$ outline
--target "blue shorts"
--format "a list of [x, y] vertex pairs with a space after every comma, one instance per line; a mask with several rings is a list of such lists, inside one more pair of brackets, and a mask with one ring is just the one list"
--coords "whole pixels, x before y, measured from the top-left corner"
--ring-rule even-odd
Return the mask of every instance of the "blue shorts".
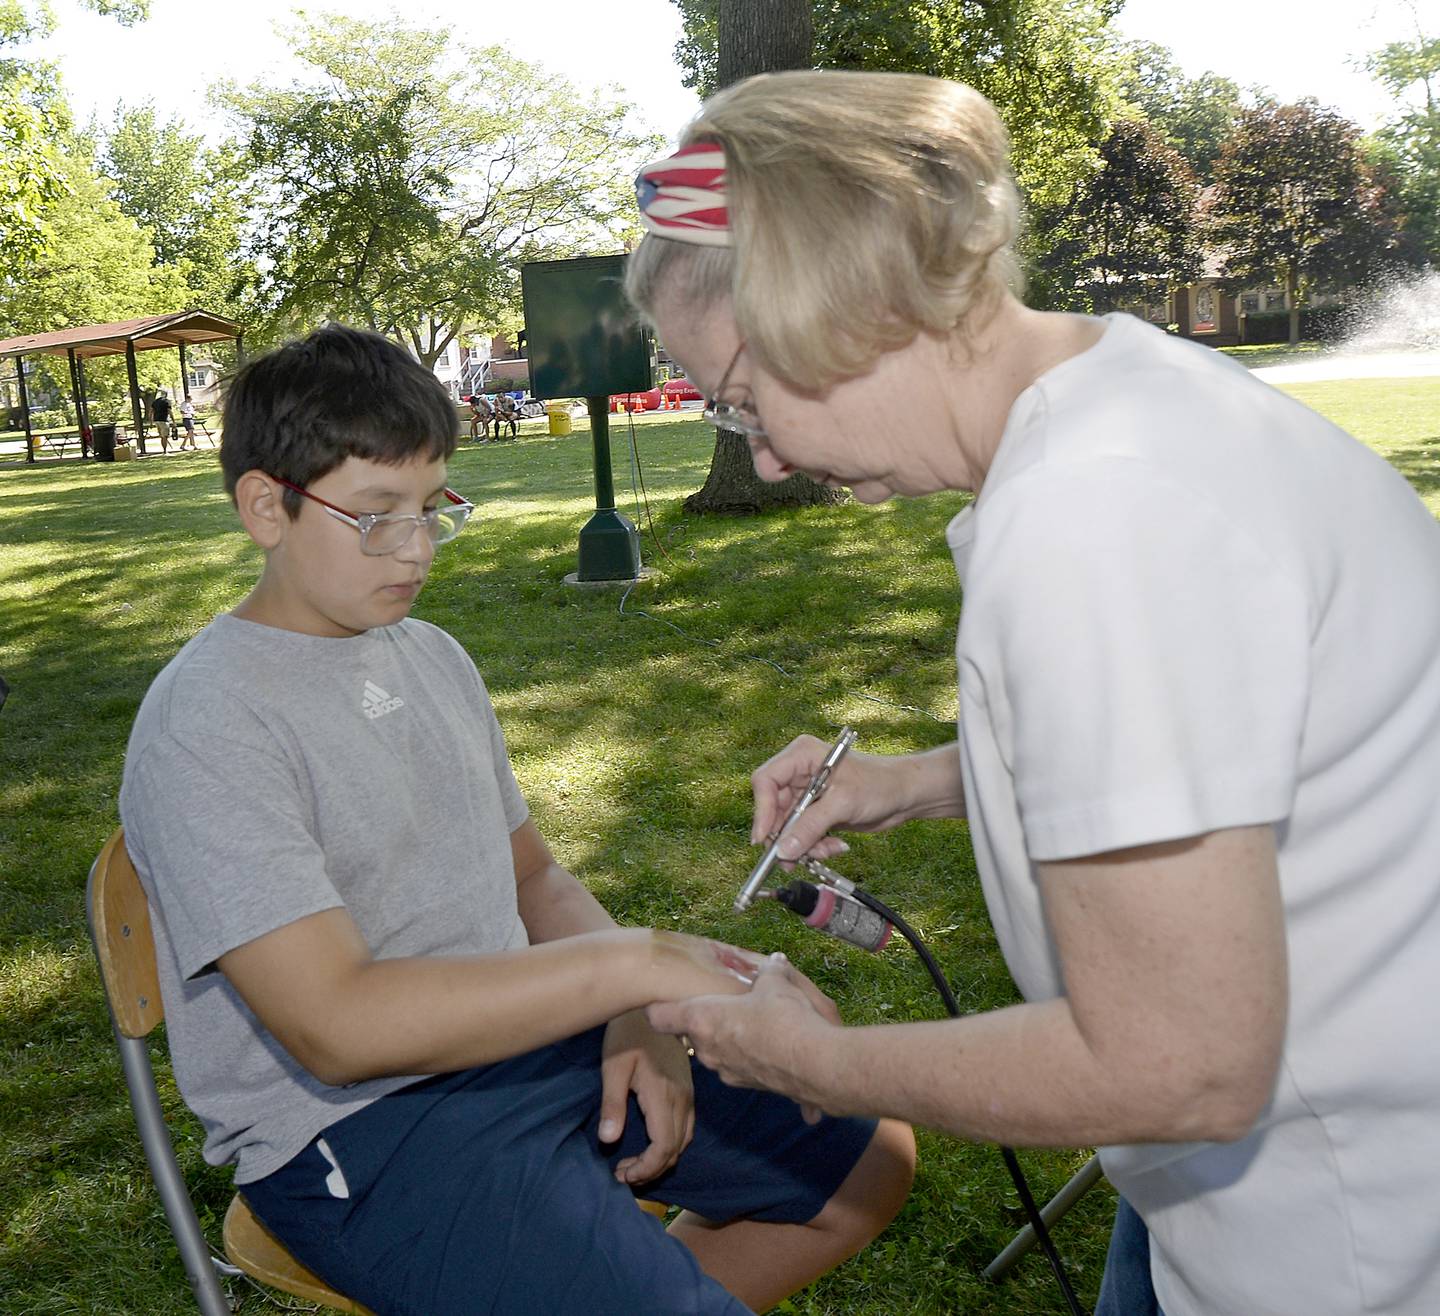
[[[742, 1316], [748, 1309], [700, 1270], [688, 1249], [636, 1206], [632, 1190], [613, 1179], [613, 1165], [648, 1145], [643, 1116], [632, 1094], [622, 1140], [602, 1147], [598, 1140], [602, 1028], [491, 1066], [437, 1077], [409, 1086], [332, 1125], [280, 1170], [241, 1189], [255, 1213], [297, 1258], [345, 1295], [383, 1316], [584, 1312], [588, 1316], [687, 1313]], [[816, 1216], [856, 1164], [874, 1133], [874, 1121], [829, 1119], [808, 1126], [790, 1099], [728, 1087], [704, 1067], [694, 1064], [696, 1134], [675, 1167], [638, 1193], [722, 1223], [739, 1217], [800, 1224]]]

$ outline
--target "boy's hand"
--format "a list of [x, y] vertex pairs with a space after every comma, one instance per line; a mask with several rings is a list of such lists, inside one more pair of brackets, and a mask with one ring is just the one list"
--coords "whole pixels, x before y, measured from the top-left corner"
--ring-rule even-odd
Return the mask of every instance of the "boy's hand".
[[742, 993], [749, 990], [764, 960], [759, 954], [715, 940], [664, 929], [651, 929], [649, 933], [649, 994], [653, 1000], [673, 1000], [718, 993]]
[[603, 1046], [600, 1136], [602, 1142], [618, 1141], [624, 1129], [629, 1092], [634, 1092], [644, 1116], [650, 1144], [642, 1154], [619, 1161], [614, 1172], [618, 1181], [634, 1185], [651, 1181], [672, 1167], [694, 1134], [693, 1090], [687, 1049], [678, 1039], [662, 1035], [651, 1028], [642, 1009], [618, 1016], [607, 1027]]

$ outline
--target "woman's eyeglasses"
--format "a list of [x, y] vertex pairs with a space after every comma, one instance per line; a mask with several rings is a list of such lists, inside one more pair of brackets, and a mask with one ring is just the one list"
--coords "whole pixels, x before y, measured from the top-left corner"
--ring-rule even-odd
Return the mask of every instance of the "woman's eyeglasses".
[[730, 376], [746, 345], [742, 340], [713, 394], [704, 401], [703, 419], [718, 429], [736, 433], [750, 439], [768, 440], [768, 433], [760, 421], [752, 401], [731, 402], [723, 400], [729, 381]]

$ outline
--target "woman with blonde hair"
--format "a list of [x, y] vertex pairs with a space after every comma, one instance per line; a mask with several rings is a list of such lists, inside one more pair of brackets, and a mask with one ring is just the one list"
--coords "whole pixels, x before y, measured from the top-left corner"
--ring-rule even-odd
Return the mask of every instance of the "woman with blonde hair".
[[[1103, 1313], [1339, 1315], [1440, 1312], [1440, 1234], [1433, 1226], [1440, 1129], [1440, 663], [1440, 527], [1397, 472], [1342, 431], [1225, 358], [1119, 313], [1101, 318], [1034, 311], [1021, 303], [1011, 248], [1021, 219], [1001, 122], [981, 95], [955, 83], [909, 75], [795, 72], [748, 79], [709, 101], [673, 155], [643, 170], [637, 188], [647, 234], [628, 264], [627, 291], [707, 398], [707, 419], [747, 436], [759, 474], [777, 480], [798, 469], [862, 500], [974, 491], [946, 532], [965, 592], [958, 633], [959, 727], [951, 746], [897, 758], [851, 754], [789, 836], [786, 858], [837, 854], [836, 830], [880, 831], [914, 818], [966, 817], [993, 925], [1025, 1004], [949, 1022], [846, 1028], [821, 1018], [778, 962], [747, 996], [652, 1007], [656, 1025], [684, 1034], [726, 1081], [772, 1089], [834, 1114], [888, 1114], [967, 1137], [1025, 1145], [1094, 1145], [1122, 1198], [1100, 1301]], [[826, 752], [821, 741], [802, 736], [754, 772], [754, 840], [771, 833]]]

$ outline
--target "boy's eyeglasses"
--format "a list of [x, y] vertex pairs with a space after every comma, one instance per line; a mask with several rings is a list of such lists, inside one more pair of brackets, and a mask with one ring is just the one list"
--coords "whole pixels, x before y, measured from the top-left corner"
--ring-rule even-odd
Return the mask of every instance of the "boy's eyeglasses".
[[718, 429], [733, 432], [751, 439], [768, 440], [768, 433], [760, 421], [751, 402], [733, 403], [721, 399], [728, 385], [730, 376], [746, 345], [742, 340], [713, 394], [704, 401], [703, 419]]
[[406, 545], [420, 526], [424, 527], [432, 543], [438, 545], [454, 539], [463, 529], [474, 509], [474, 505], [448, 488], [442, 490], [450, 504], [435, 507], [419, 514], [384, 513], [353, 513], [339, 507], [287, 480], [272, 476], [281, 485], [322, 506], [330, 515], [355, 527], [359, 531], [361, 552], [372, 557], [394, 554]]

